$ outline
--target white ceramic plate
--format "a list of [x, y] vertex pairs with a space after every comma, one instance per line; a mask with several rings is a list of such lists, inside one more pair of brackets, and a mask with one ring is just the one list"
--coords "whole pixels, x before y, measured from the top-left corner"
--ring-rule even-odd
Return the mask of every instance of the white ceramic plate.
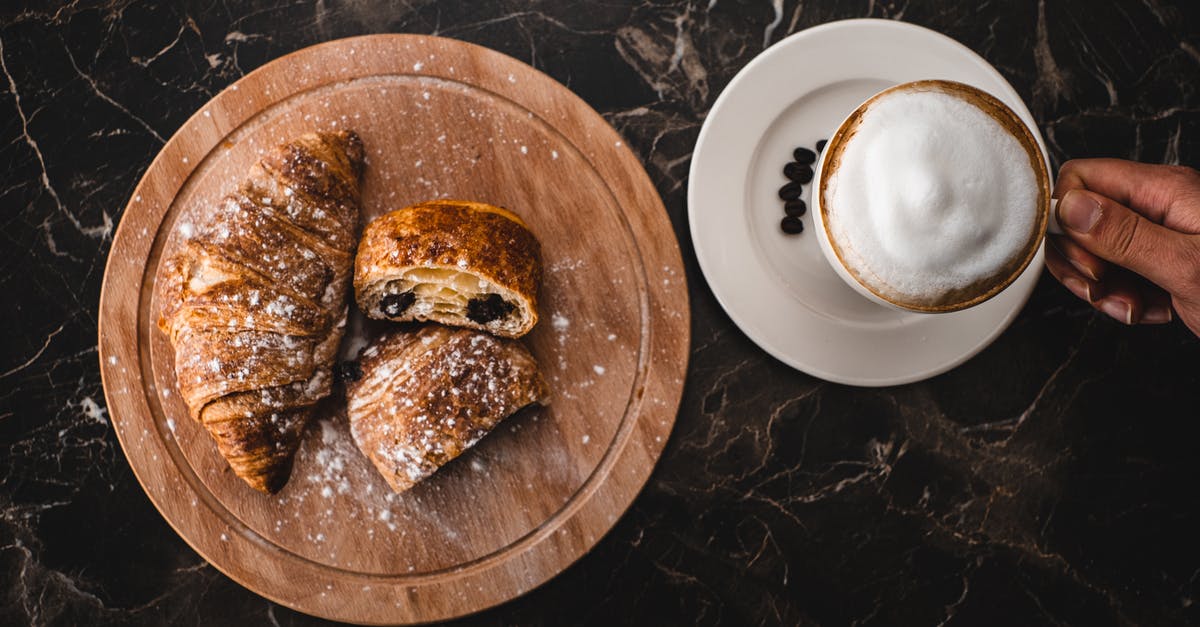
[[[738, 73], [714, 104], [699, 134], [691, 165], [688, 194], [690, 230], [701, 268], [714, 294], [735, 323], [764, 350], [793, 367], [826, 380], [861, 386], [882, 386], [914, 382], [948, 371], [983, 349], [1011, 323], [1032, 292], [1044, 263], [1041, 250], [1025, 272], [1001, 294], [974, 308], [951, 314], [922, 314], [894, 311], [870, 302], [843, 283], [821, 254], [810, 215], [804, 216], [805, 232], [799, 236], [783, 234], [778, 225], [784, 213], [776, 190], [787, 182], [781, 171], [796, 146], [813, 147], [819, 139], [827, 139], [845, 117], [864, 100], [888, 86], [920, 79], [950, 79], [974, 85], [1004, 101], [1033, 129], [1045, 156], [1045, 147], [1032, 116], [1014, 89], [992, 66], [969, 49], [942, 34], [917, 26], [888, 20], [862, 19], [829, 23], [794, 34], [763, 52]], [[802, 198], [809, 201], [808, 185]]]

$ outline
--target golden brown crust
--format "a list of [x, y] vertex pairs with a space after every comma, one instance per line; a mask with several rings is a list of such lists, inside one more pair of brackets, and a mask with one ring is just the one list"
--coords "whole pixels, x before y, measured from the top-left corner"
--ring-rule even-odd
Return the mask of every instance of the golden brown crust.
[[[359, 306], [368, 316], [396, 320], [429, 320], [483, 330], [507, 337], [519, 337], [536, 325], [538, 290], [543, 275], [540, 244], [518, 216], [508, 210], [482, 203], [458, 200], [439, 200], [421, 203], [390, 212], [373, 221], [365, 228], [355, 263], [355, 291]], [[380, 300], [385, 294], [387, 284], [413, 268], [435, 269], [468, 274], [479, 279], [476, 297], [496, 292], [518, 308], [510, 324], [475, 323], [466, 317], [465, 311], [452, 315], [422, 309], [421, 294], [417, 295], [417, 304], [398, 315], [386, 315], [381, 311]]]
[[518, 292], [536, 295], [541, 278], [540, 245], [515, 214], [483, 203], [454, 200], [441, 200], [421, 203], [388, 213], [375, 220], [365, 229], [356, 262], [356, 275], [365, 275], [369, 266], [432, 266], [457, 267], [462, 254], [469, 254], [471, 268], [493, 282]]
[[404, 491], [462, 453], [490, 431], [499, 421], [530, 404], [547, 402], [548, 388], [537, 368], [536, 361], [520, 343], [472, 330], [430, 324], [419, 328], [395, 332], [381, 338], [362, 353], [362, 377], [347, 387], [351, 432], [356, 442], [396, 492]]
[[276, 149], [255, 166], [235, 192], [214, 205], [190, 207], [177, 226], [182, 239], [162, 264], [158, 275], [159, 325], [173, 343], [179, 391], [192, 416], [203, 423], [236, 474], [258, 490], [274, 493], [287, 482], [293, 457], [314, 404], [330, 392], [332, 365], [347, 313], [346, 298], [359, 219], [359, 184], [364, 154], [360, 139], [352, 132], [306, 134]]

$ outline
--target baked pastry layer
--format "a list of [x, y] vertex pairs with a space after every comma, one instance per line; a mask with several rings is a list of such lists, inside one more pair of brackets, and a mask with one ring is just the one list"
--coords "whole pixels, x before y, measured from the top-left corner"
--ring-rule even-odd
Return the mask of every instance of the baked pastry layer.
[[353, 439], [396, 492], [405, 491], [475, 444], [504, 418], [533, 403], [546, 404], [549, 392], [533, 357], [520, 343], [469, 329], [432, 324], [387, 334], [361, 353], [361, 378], [347, 386], [348, 413]]
[[273, 493], [286, 484], [300, 437], [316, 403], [331, 392], [331, 367], [347, 318], [347, 294], [360, 217], [359, 181], [365, 160], [362, 142], [352, 131], [307, 134], [278, 147], [254, 166], [236, 191], [215, 204], [189, 207], [176, 226], [182, 241], [159, 268], [159, 325], [173, 344], [179, 391], [192, 416], [205, 426], [235, 473], [255, 489]]
[[521, 337], [537, 324], [537, 293], [541, 280], [540, 245], [523, 221], [510, 211], [482, 203], [453, 200], [439, 200], [412, 205], [381, 216], [365, 227], [355, 264], [354, 286], [358, 305], [369, 317], [399, 321], [429, 321], [481, 330], [506, 337]]

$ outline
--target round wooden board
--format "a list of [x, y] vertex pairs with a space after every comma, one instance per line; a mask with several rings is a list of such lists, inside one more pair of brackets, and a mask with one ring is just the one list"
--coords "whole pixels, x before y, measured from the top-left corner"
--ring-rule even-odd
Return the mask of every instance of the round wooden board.
[[[370, 624], [423, 623], [472, 613], [514, 598], [546, 581], [584, 554], [612, 527], [646, 481], [673, 425], [683, 385], [689, 345], [689, 302], [679, 249], [660, 199], [637, 159], [599, 115], [566, 88], [523, 63], [476, 45], [434, 37], [378, 34], [309, 47], [268, 64], [223, 91], [189, 120], [157, 155], [127, 206], [110, 253], [101, 297], [99, 351], [106, 396], [116, 433], [143, 488], [172, 527], [211, 564], [253, 591], [299, 611], [333, 619]], [[369, 154], [362, 195], [366, 219], [414, 202], [439, 197], [469, 198], [512, 208], [524, 217], [543, 245], [545, 272], [540, 325], [524, 339], [539, 361], [555, 395], [549, 407], [511, 417], [478, 445], [406, 494], [394, 495], [352, 443], [337, 396], [325, 403], [306, 435], [288, 486], [272, 497], [255, 492], [233, 475], [202, 428], [189, 418], [176, 390], [170, 345], [156, 327], [154, 281], [159, 261], [189, 217], [188, 208], [229, 194], [263, 151], [304, 132], [349, 127], [361, 134]], [[378, 331], [370, 325], [347, 336], [348, 343]]]

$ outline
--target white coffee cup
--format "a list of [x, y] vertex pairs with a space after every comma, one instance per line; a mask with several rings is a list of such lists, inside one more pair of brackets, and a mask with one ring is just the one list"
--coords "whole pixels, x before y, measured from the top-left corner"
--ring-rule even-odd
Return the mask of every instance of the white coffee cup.
[[[922, 313], [943, 313], [957, 311], [982, 303], [999, 293], [1019, 277], [1036, 255], [1047, 231], [1060, 234], [1055, 217], [1055, 203], [1051, 198], [1051, 181], [1039, 144], [1034, 134], [1011, 109], [990, 94], [971, 86], [951, 81], [927, 80], [902, 84], [881, 91], [864, 102], [841, 123], [824, 148], [816, 166], [810, 203], [815, 228], [821, 250], [832, 267], [845, 283], [869, 300], [885, 307]], [[854, 134], [868, 109], [883, 98], [904, 91], [937, 91], [954, 96], [977, 107], [997, 122], [1018, 141], [1027, 154], [1037, 185], [1036, 223], [1030, 225], [1028, 237], [1019, 252], [1012, 257], [1000, 271], [943, 302], [932, 303], [906, 301], [893, 294], [888, 294], [862, 280], [857, 272], [844, 261], [841, 248], [831, 235], [827, 218], [829, 182], [836, 171], [845, 144]]]

